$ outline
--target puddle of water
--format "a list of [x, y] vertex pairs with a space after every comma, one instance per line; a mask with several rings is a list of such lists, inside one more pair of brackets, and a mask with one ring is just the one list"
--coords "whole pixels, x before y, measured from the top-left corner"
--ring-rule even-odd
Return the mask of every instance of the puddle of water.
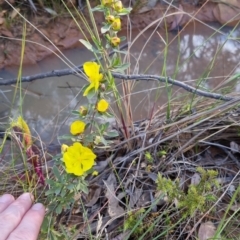
[[[228, 28], [223, 29], [223, 34], [218, 33], [211, 37], [209, 41], [205, 41], [215, 32], [211, 29], [203, 25], [196, 24], [187, 27], [178, 38], [176, 33], [166, 33], [159, 30], [149, 40], [152, 30], [147, 31], [135, 42], [131, 48], [131, 70], [135, 73], [142, 73], [163, 75], [165, 41], [171, 42], [167, 49], [167, 59], [165, 71], [168, 76], [175, 76], [176, 79], [194, 85], [196, 84], [191, 81], [204, 77], [210, 77], [202, 85], [208, 89], [213, 89], [229, 75], [240, 71], [239, 63], [240, 61], [240, 43], [233, 40], [227, 40], [227, 34], [232, 30]], [[85, 104], [86, 100], [79, 93], [80, 89], [87, 82], [79, 77], [68, 75], [70, 76], [48, 78], [22, 84], [22, 86], [26, 91], [23, 97], [23, 105], [18, 95], [12, 108], [11, 106], [14, 90], [12, 86], [1, 87], [0, 101], [1, 99], [0, 113], [2, 118], [1, 122], [8, 122], [8, 116], [18, 116], [21, 104], [23, 115], [28, 122], [35, 135], [39, 134], [44, 142], [57, 142], [56, 137], [68, 132], [70, 122], [72, 121], [71, 110]], [[167, 101], [167, 96], [164, 84], [160, 84], [152, 81], [137, 81], [132, 88], [133, 93], [131, 97], [133, 114], [135, 120], [145, 118], [151, 115], [153, 106], [156, 109], [161, 108]], [[67, 67], [61, 60], [54, 56], [52, 56], [32, 66], [24, 66], [23, 71], [23, 76], [46, 72], [56, 69], [62, 69]], [[81, 48], [64, 51], [64, 53], [74, 64], [79, 65], [93, 58], [90, 52]], [[5, 79], [16, 77], [18, 69], [14, 68], [7, 68], [0, 72], [0, 77]], [[185, 92], [184, 90], [172, 87], [177, 96]], [[240, 29], [236, 29], [231, 38], [237, 38], [240, 34]], [[235, 89], [237, 92], [240, 86], [236, 84]], [[132, 37], [137, 36], [138, 32], [134, 32]], [[143, 46], [147, 43], [146, 47], [142, 50]], [[210, 65], [212, 60], [214, 60], [214, 64]], [[212, 27], [220, 27], [213, 24]], [[179, 66], [177, 73], [176, 66]]]

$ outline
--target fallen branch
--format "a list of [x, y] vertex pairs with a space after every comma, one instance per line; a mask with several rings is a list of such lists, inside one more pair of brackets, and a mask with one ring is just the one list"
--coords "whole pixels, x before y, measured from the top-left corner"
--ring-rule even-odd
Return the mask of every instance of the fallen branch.
[[197, 95], [209, 98], [211, 98], [225, 101], [229, 101], [234, 99], [236, 99], [232, 97], [228, 97], [220, 94], [207, 92], [207, 91], [200, 90], [182, 82], [178, 80], [171, 79], [170, 77], [160, 77], [156, 75], [126, 75], [114, 73], [111, 74], [116, 78], [119, 78], [123, 80], [152, 80], [159, 81], [165, 83], [171, 84], [182, 88], [189, 92], [190, 92]]
[[[115, 72], [112, 73], [113, 77], [118, 78], [124, 80], [153, 80], [174, 85], [182, 88], [191, 93], [201, 96], [225, 101], [229, 101], [235, 99], [232, 97], [230, 97], [215, 93], [212, 93], [195, 88], [178, 80], [171, 79], [170, 77], [160, 77], [156, 75], [129, 75], [114, 73]], [[72, 74], [76, 74], [83, 70], [82, 69], [84, 67], [81, 66], [71, 69], [55, 70], [41, 74], [39, 74], [23, 77], [21, 79], [22, 82], [30, 82], [39, 79], [41, 79], [49, 77], [64, 76]], [[15, 77], [14, 79], [6, 79], [0, 80], [0, 85], [7, 85], [14, 84], [18, 81]]]

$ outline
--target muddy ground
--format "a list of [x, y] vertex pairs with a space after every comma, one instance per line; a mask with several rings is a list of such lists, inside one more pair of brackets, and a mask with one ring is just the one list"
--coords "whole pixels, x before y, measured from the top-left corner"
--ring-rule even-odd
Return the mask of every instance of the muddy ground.
[[[0, 70], [6, 66], [19, 65], [21, 57], [21, 50], [23, 34], [23, 15], [27, 17], [26, 30], [26, 43], [23, 64], [34, 64], [55, 52], [74, 47], [80, 44], [78, 40], [84, 37], [74, 21], [65, 10], [58, 9], [58, 13], [55, 17], [55, 11], [51, 11], [43, 6], [36, 5], [38, 11], [33, 11], [32, 7], [28, 5], [18, 5], [14, 0], [8, 1], [14, 5], [11, 5], [20, 12], [21, 16], [11, 7], [7, 1], [0, 0]], [[227, 0], [223, 2], [217, 0], [207, 1], [190, 0], [174, 1], [174, 5], [169, 5], [168, 1], [154, 1], [150, 0], [139, 6], [132, 4], [133, 10], [130, 16], [130, 20], [125, 17], [122, 20], [122, 30], [126, 30], [130, 23], [132, 28], [142, 30], [151, 23], [159, 19], [155, 25], [161, 22], [159, 27], [163, 28], [167, 27], [168, 31], [184, 28], [188, 23], [196, 21], [211, 22], [215, 21], [232, 26], [236, 26], [240, 20], [239, 10], [240, 6], [240, 2], [236, 0]], [[99, 28], [104, 20], [102, 13], [93, 13]], [[79, 13], [83, 13], [88, 20], [87, 8], [86, 7], [81, 10], [78, 8]], [[83, 23], [79, 20], [79, 24], [84, 32], [88, 33]], [[77, 11], [72, 7], [72, 11], [76, 18], [79, 19]], [[70, 7], [72, 5], [67, 1]]]

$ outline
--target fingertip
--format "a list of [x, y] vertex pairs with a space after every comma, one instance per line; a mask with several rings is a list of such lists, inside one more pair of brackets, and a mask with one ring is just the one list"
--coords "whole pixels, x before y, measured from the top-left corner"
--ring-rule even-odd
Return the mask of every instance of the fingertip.
[[18, 197], [18, 199], [25, 200], [29, 200], [33, 201], [34, 199], [34, 197], [31, 193], [27, 192], [22, 194]]
[[10, 194], [5, 194], [1, 196], [0, 199], [0, 203], [6, 203], [13, 202], [15, 200], [13, 196]]
[[37, 203], [32, 206], [32, 210], [38, 211], [45, 210], [45, 206], [44, 208], [43, 204], [39, 203]]
[[[20, 239], [37, 239], [38, 234], [40, 230], [42, 223], [44, 219], [45, 211], [45, 207], [40, 203], [35, 203], [24, 216], [22, 220], [12, 233], [9, 235], [8, 240], [16, 240], [19, 235], [23, 238]], [[0, 238], [1, 240], [1, 236]]]

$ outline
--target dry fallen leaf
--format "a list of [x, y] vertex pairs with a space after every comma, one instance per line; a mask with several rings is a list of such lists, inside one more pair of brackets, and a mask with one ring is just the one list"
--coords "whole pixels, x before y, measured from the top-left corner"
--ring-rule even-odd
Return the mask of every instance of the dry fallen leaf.
[[105, 185], [107, 190], [106, 192], [106, 196], [108, 200], [108, 212], [110, 216], [111, 217], [115, 217], [124, 214], [125, 211], [124, 210], [120, 205], [119, 207], [119, 201], [116, 195], [115, 194], [116, 178], [114, 174], [110, 174], [106, 182], [105, 180], [104, 183]]
[[20, 13], [20, 8], [15, 8], [11, 13], [9, 17], [11, 18], [9, 19], [14, 19], [18, 14], [19, 11]]
[[134, 189], [135, 191], [130, 193], [130, 200], [129, 204], [130, 208], [134, 208], [136, 203], [138, 202], [141, 195], [142, 195], [143, 191], [144, 190], [136, 188]]
[[1, 29], [1, 34], [4, 36], [8, 37], [13, 38], [13, 34], [8, 30], [4, 28], [5, 29]]
[[240, 9], [240, 1], [238, 0], [221, 0], [216, 6], [213, 10], [213, 13], [217, 20], [222, 24], [226, 24], [230, 26], [234, 26], [240, 21], [240, 17], [239, 13]]
[[216, 230], [216, 228], [212, 222], [209, 221], [201, 224], [198, 232], [198, 236], [199, 240], [205, 240], [212, 239], [214, 237]]
[[184, 14], [183, 8], [181, 4], [179, 4], [179, 10], [176, 11], [176, 16], [175, 14], [174, 19], [171, 25], [170, 30], [174, 30], [175, 29], [179, 26], [180, 26], [180, 23], [183, 17], [183, 12]]
[[88, 195], [89, 199], [88, 198], [88, 203], [85, 204], [86, 207], [92, 207], [98, 200], [100, 196], [101, 192], [101, 187], [95, 185], [91, 187]]

